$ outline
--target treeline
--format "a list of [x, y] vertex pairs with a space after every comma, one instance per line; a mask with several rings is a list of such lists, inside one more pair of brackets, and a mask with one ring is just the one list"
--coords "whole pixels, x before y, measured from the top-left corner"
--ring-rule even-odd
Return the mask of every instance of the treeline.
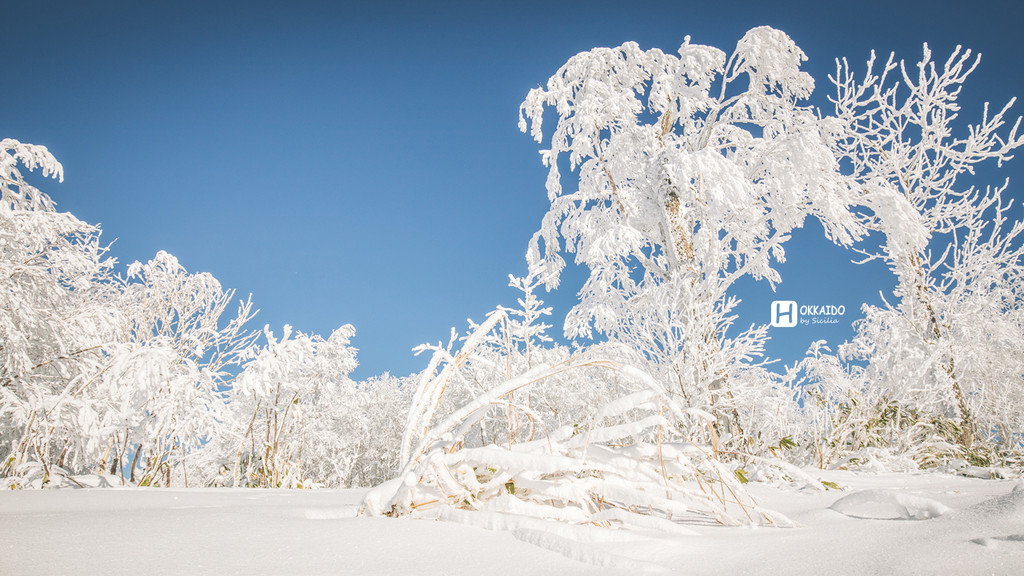
[[[374, 485], [399, 477], [370, 495], [366, 511], [384, 513], [538, 505], [548, 514], [599, 514], [612, 500], [631, 512], [660, 489], [663, 509], [685, 501], [721, 522], [749, 479], [810, 481], [799, 466], [901, 469], [1020, 466], [1024, 435], [1024, 328], [1021, 222], [1011, 218], [1006, 185], [981, 188], [972, 183], [977, 167], [1006, 161], [1024, 141], [1004, 108], [959, 131], [957, 96], [978, 60], [962, 49], [936, 63], [927, 49], [917, 66], [871, 58], [862, 74], [838, 62], [830, 113], [803, 104], [815, 83], [800, 67], [805, 54], [779, 30], [755, 28], [730, 53], [685, 41], [677, 56], [631, 44], [579, 53], [524, 100], [519, 126], [544, 145], [550, 208], [529, 247], [527, 275], [510, 279], [523, 296], [444, 345], [423, 347], [433, 357], [420, 375], [353, 381], [352, 326], [342, 326], [329, 337], [251, 329], [253, 309], [207, 274], [190, 274], [168, 253], [119, 271], [100, 242], [99, 228], [57, 211], [49, 197], [23, 180], [19, 165], [59, 178], [62, 168], [44, 148], [5, 139], [0, 145], [0, 263], [4, 285], [0, 307], [0, 423], [1, 473], [9, 487], [39, 486], [80, 474], [107, 474], [136, 485], [304, 487]], [[768, 327], [736, 328], [734, 283], [746, 276], [775, 284], [790, 234], [810, 217], [820, 222], [828, 240], [849, 248], [852, 257], [885, 262], [897, 285], [884, 307], [865, 306], [852, 340], [831, 349], [821, 342], [785, 373], [771, 372], [762, 358]], [[553, 344], [538, 289], [556, 287], [568, 253], [590, 274], [564, 326], [573, 346]], [[546, 110], [557, 118], [549, 136], [540, 125]], [[698, 496], [691, 483], [713, 487]]]

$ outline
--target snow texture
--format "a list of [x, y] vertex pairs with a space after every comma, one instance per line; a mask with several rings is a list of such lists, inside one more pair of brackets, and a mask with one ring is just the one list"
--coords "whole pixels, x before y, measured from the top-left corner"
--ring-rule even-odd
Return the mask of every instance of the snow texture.
[[[941, 474], [866, 474], [832, 471], [824, 479], [846, 488], [842, 491], [795, 490], [751, 483], [750, 490], [762, 504], [781, 511], [802, 526], [788, 530], [704, 525], [690, 527], [690, 533], [667, 534], [663, 531], [619, 530], [551, 523], [540, 520], [506, 522], [505, 515], [449, 510], [447, 521], [356, 517], [363, 490], [143, 489], [34, 490], [0, 493], [0, 574], [103, 574], [111, 576], [137, 574], [141, 562], [149, 574], [246, 574], [425, 575], [486, 573], [495, 576], [533, 574], [620, 576], [639, 574], [780, 574], [816, 576], [823, 574], [1019, 574], [1024, 562], [1024, 493], [1020, 481], [986, 480]], [[835, 511], [871, 501], [903, 506], [909, 515], [944, 511], [928, 520], [910, 521], [856, 518]]]

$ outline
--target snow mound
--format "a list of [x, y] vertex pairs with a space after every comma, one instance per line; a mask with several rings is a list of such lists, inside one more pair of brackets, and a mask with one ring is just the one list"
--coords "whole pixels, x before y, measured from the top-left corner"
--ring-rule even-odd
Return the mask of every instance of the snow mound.
[[928, 498], [900, 493], [888, 490], [873, 489], [860, 491], [841, 498], [833, 503], [830, 508], [847, 516], [860, 519], [887, 519], [924, 520], [941, 516], [953, 510], [939, 501]]

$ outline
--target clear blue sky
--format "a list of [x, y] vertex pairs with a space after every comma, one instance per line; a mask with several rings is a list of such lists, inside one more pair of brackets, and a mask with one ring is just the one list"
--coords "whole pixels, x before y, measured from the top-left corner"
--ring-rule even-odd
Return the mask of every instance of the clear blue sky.
[[[524, 272], [525, 247], [546, 209], [545, 176], [534, 141], [516, 130], [517, 107], [529, 89], [543, 83], [570, 56], [596, 46], [613, 46], [631, 40], [672, 53], [685, 37], [729, 51], [748, 28], [766, 24], [785, 30], [810, 57], [806, 68], [818, 80], [817, 102], [823, 105], [836, 56], [862, 63], [871, 48], [915, 61], [927, 41], [940, 59], [959, 43], [985, 55], [964, 96], [964, 118], [977, 119], [984, 99], [1000, 104], [1024, 91], [1024, 49], [1018, 35], [1024, 12], [1012, 1], [932, 2], [479, 2], [208, 2], [6, 2], [3, 11], [4, 96], [0, 104], [0, 136], [48, 146], [65, 166], [65, 183], [39, 183], [64, 209], [101, 226], [121, 263], [148, 259], [160, 249], [174, 253], [189, 270], [209, 272], [241, 294], [251, 293], [261, 311], [255, 326], [290, 324], [302, 331], [326, 334], [345, 322], [356, 326], [361, 378], [387, 370], [403, 376], [426, 365], [408, 351], [420, 342], [446, 339], [451, 325], [464, 330], [466, 317], [479, 319], [496, 305], [514, 302], [506, 274]], [[765, 286], [744, 283], [741, 324], [768, 322], [768, 302], [774, 298], [845, 306], [851, 322], [861, 304], [892, 283], [883, 269], [845, 265], [851, 254], [832, 248], [810, 229], [788, 245], [789, 258], [777, 296]], [[788, 364], [814, 339], [843, 340], [850, 332], [846, 321], [842, 327], [774, 329], [770, 351]], [[564, 314], [578, 288], [570, 282], [547, 299]], [[1024, 186], [1024, 157], [1002, 172]]]

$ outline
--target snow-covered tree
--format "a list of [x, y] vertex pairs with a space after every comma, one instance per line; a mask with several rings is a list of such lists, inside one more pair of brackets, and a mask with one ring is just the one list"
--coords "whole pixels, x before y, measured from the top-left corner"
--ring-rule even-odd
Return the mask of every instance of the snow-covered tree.
[[958, 98], [965, 81], [980, 61], [968, 50], [956, 49], [945, 62], [935, 62], [927, 45], [922, 60], [913, 68], [891, 57], [879, 68], [873, 53], [861, 78], [845, 60], [837, 64], [835, 109], [846, 135], [837, 140], [837, 151], [846, 160], [857, 183], [863, 223], [881, 238], [876, 247], [861, 248], [867, 260], [878, 259], [888, 264], [897, 279], [894, 302], [882, 308], [868, 307], [855, 340], [841, 350], [848, 357], [868, 360], [868, 381], [888, 391], [888, 398], [898, 406], [953, 424], [949, 439], [970, 451], [978, 435], [987, 441], [999, 437], [1007, 445], [1019, 444], [1022, 431], [1013, 413], [1020, 414], [1024, 367], [1019, 358], [1024, 336], [1021, 331], [1019, 278], [1021, 263], [1021, 222], [1008, 222], [1008, 204], [1003, 198], [1006, 185], [981, 189], [971, 183], [982, 164], [1002, 164], [1024, 140], [1018, 132], [1019, 120], [1007, 129], [1005, 118], [1012, 101], [993, 115], [986, 103], [980, 123], [961, 125]]
[[83, 438], [77, 429], [91, 426], [96, 414], [85, 407], [82, 398], [92, 396], [91, 388], [110, 364], [104, 347], [113, 340], [120, 315], [112, 303], [112, 260], [106, 257], [106, 248], [99, 243], [99, 230], [66, 213], [57, 213], [50, 197], [27, 182], [16, 166], [20, 163], [30, 169], [40, 168], [43, 175], [62, 178], [62, 167], [45, 148], [6, 139], [0, 144], [0, 340], [0, 474], [7, 477], [32, 476], [34, 470], [43, 479], [64, 468], [93, 471], [99, 460], [100, 444]]
[[135, 262], [130, 266], [117, 300], [124, 318], [116, 349], [116, 363], [107, 376], [111, 397], [124, 401], [122, 412], [125, 437], [120, 436], [122, 448], [117, 456], [119, 466], [129, 478], [142, 484], [169, 484], [176, 473], [181, 473], [181, 482], [187, 483], [189, 455], [219, 433], [222, 422], [226, 390], [241, 365], [248, 357], [257, 334], [246, 327], [255, 312], [250, 300], [240, 301], [234, 315], [224, 320], [224, 313], [233, 300], [235, 291], [224, 289], [212, 275], [205, 273], [189, 273], [174, 256], [162, 251], [146, 264]]
[[[753, 366], [761, 352], [767, 328], [754, 326], [728, 337], [737, 302], [729, 290], [743, 276], [780, 282], [772, 262], [785, 260], [784, 244], [808, 216], [818, 218], [831, 240], [849, 246], [863, 231], [847, 207], [854, 199], [832, 150], [833, 123], [821, 119], [812, 108], [800, 104], [813, 90], [814, 80], [799, 68], [805, 54], [781, 31], [761, 26], [746, 33], [730, 56], [714, 47], [691, 44], [688, 36], [676, 55], [641, 49], [634, 43], [584, 52], [570, 59], [543, 87], [532, 90], [521, 107], [520, 128], [542, 143], [544, 107], [553, 107], [558, 119], [541, 158], [549, 170], [547, 189], [551, 206], [530, 246], [530, 259], [546, 261], [555, 274], [563, 267], [562, 252], [574, 252], [576, 262], [589, 269], [589, 276], [564, 326], [569, 337], [586, 337], [595, 329], [643, 355], [685, 404], [714, 412], [722, 436], [746, 436], [735, 399], [736, 378], [744, 374], [760, 381], [765, 376]], [[565, 162], [580, 174], [575, 186], [562, 181]]]
[[223, 393], [234, 369], [246, 355], [254, 337], [243, 327], [252, 314], [250, 302], [242, 302], [235, 317], [222, 325], [221, 316], [234, 296], [208, 274], [189, 274], [174, 257], [162, 252], [147, 264], [133, 263], [125, 278], [113, 275], [114, 262], [99, 242], [100, 230], [56, 209], [50, 197], [26, 182], [16, 166], [20, 163], [31, 169], [41, 167], [44, 175], [62, 176], [62, 166], [42, 147], [6, 140], [0, 142], [0, 267], [3, 285], [0, 297], [0, 438], [4, 451], [1, 472], [15, 484], [28, 477], [38, 485], [51, 479], [54, 473], [117, 473], [143, 484], [169, 484], [175, 469], [187, 483], [186, 457], [215, 434], [224, 402]]
[[327, 338], [293, 332], [290, 326], [285, 326], [280, 341], [265, 327], [266, 344], [232, 384], [224, 417], [225, 424], [208, 448], [214, 462], [206, 467], [222, 467], [222, 477], [215, 482], [236, 486], [279, 487], [304, 487], [319, 486], [342, 487], [376, 484], [396, 472], [401, 425], [408, 408], [408, 398], [402, 380], [385, 375], [366, 382], [354, 382], [349, 375], [357, 366], [356, 350], [349, 344], [355, 330], [347, 324], [337, 329]]
[[22, 164], [30, 171], [39, 168], [43, 177], [53, 177], [63, 182], [63, 167], [49, 152], [45, 146], [22, 143], [13, 139], [3, 139], [0, 143], [0, 206], [10, 210], [23, 210], [53, 212], [56, 206], [50, 197], [26, 181], [18, 168], [18, 163]]
[[801, 424], [794, 438], [798, 447], [793, 456], [802, 464], [826, 468], [849, 468], [904, 471], [939, 465], [957, 449], [950, 441], [944, 424], [918, 409], [897, 401], [892, 391], [869, 380], [870, 371], [861, 365], [842, 361], [840, 355], [833, 354], [823, 340], [813, 343], [806, 357], [793, 368], [788, 376], [799, 379], [795, 385], [804, 395], [802, 409], [795, 419]]

